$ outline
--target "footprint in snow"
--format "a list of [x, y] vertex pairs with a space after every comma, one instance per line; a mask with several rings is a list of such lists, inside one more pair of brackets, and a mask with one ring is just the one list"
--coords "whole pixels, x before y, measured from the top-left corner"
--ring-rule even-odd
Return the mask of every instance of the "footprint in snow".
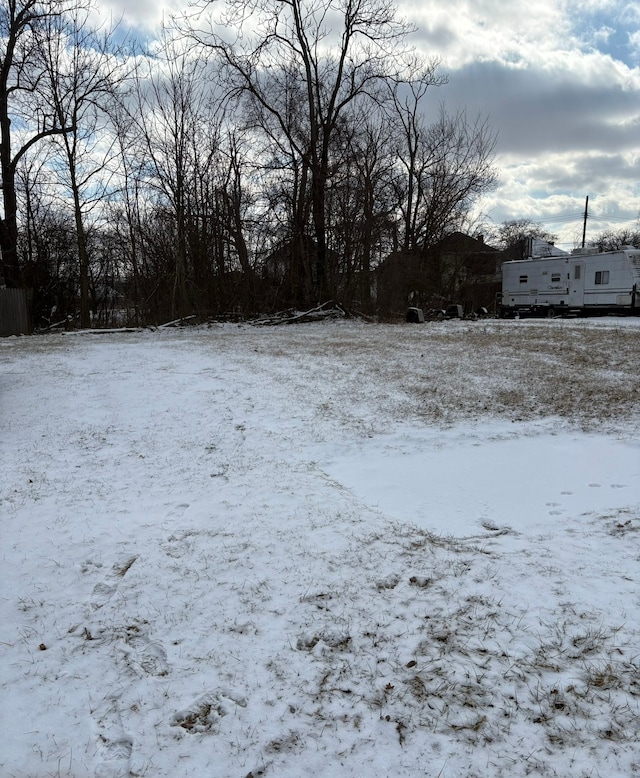
[[84, 573], [94, 572], [101, 569], [103, 565], [102, 561], [98, 560], [94, 560], [89, 557], [80, 567], [81, 572]]
[[117, 588], [115, 585], [110, 585], [106, 583], [99, 583], [94, 586], [92, 592], [91, 605], [94, 610], [100, 609], [111, 599]]
[[488, 531], [492, 533], [492, 535], [497, 535], [516, 534], [511, 527], [507, 526], [500, 526], [496, 523], [491, 520], [487, 519], [483, 519], [480, 523], [483, 528]]
[[176, 518], [181, 518], [191, 505], [188, 503], [180, 503], [175, 505], [171, 509], [167, 514], [167, 519]]
[[158, 642], [152, 641], [145, 635], [134, 635], [126, 638], [125, 643], [122, 649], [129, 665], [138, 676], [148, 675], [161, 676], [166, 676], [169, 671], [166, 652], [163, 646]]
[[131, 756], [133, 749], [133, 742], [131, 738], [123, 734], [112, 740], [105, 736], [101, 736], [101, 747], [103, 759], [96, 767], [94, 775], [98, 778], [125, 778], [130, 775], [131, 765]]
[[188, 708], [175, 713], [172, 722], [172, 726], [178, 726], [188, 732], [199, 733], [212, 731], [216, 733], [220, 721], [224, 716], [236, 711], [238, 707], [244, 708], [248, 705], [245, 698], [231, 692], [215, 691], [204, 695], [196, 700], [194, 704]]
[[95, 778], [124, 778], [130, 775], [131, 769], [131, 759], [133, 751], [133, 740], [123, 729], [121, 716], [118, 711], [116, 701], [111, 698], [106, 698], [104, 707], [93, 712], [98, 729], [96, 741], [96, 764], [94, 772]]
[[[117, 590], [117, 583], [109, 583], [104, 581], [96, 584], [92, 590], [91, 605], [94, 610], [102, 608], [113, 596]], [[138, 555], [125, 558], [121, 561], [114, 564], [110, 578], [123, 578], [138, 559]], [[86, 564], [81, 568], [83, 572], [88, 572], [92, 569]]]

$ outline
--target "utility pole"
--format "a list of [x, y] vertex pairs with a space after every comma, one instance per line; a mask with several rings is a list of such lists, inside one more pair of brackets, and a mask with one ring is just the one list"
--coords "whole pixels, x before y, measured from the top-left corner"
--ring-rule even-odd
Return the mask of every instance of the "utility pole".
[[586, 198], [584, 214], [583, 228], [582, 241], [582, 248], [586, 247], [585, 246], [586, 238], [586, 231], [588, 215], [588, 209], [589, 197], [587, 194]]

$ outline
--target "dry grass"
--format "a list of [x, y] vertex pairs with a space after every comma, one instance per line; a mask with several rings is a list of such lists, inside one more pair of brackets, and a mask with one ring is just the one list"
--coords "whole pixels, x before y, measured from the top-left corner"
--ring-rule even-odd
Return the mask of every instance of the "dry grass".
[[[638, 733], [640, 659], [628, 634], [624, 638], [616, 627], [599, 623], [597, 614], [567, 612], [538, 625], [533, 614], [517, 610], [517, 604], [473, 591], [474, 581], [488, 578], [482, 555], [469, 543], [440, 541], [435, 549], [427, 532], [398, 527], [399, 532], [370, 537], [354, 551], [360, 576], [326, 601], [326, 609], [308, 613], [316, 631], [298, 640], [297, 648], [315, 668], [316, 687], [309, 683], [308, 693], [324, 716], [348, 699], [352, 719], [365, 719], [373, 712], [396, 729], [399, 745], [416, 744], [424, 732], [450, 737], [471, 748], [494, 747], [509, 740], [513, 730], [539, 731], [546, 760], [560, 750], [596, 747], [599, 739], [633, 743]], [[358, 606], [345, 607], [357, 589], [370, 589], [376, 605], [360, 612]], [[374, 574], [388, 565], [391, 558], [403, 567], [381, 579]], [[544, 762], [537, 761], [537, 768], [545, 772]]]
[[[317, 364], [317, 393], [308, 402], [324, 415], [330, 415], [350, 397], [366, 402], [383, 424], [389, 419], [417, 417], [422, 423], [441, 425], [490, 417], [521, 420], [556, 417], [583, 428], [634, 425], [640, 410], [640, 328], [606, 320], [540, 321], [501, 322], [492, 321], [428, 323], [424, 325], [353, 325], [347, 331], [319, 326], [315, 330], [269, 332], [265, 346], [274, 361], [273, 371], [280, 370], [295, 381], [296, 354], [300, 348]], [[305, 383], [300, 380], [300, 390], [305, 392]], [[352, 425], [354, 418], [341, 420]]]

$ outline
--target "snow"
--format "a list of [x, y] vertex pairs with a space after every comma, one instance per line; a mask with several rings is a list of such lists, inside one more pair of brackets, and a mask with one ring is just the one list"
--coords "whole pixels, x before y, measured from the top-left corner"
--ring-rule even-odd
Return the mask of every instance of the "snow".
[[541, 322], [447, 322], [422, 325], [371, 325], [348, 321], [266, 328], [232, 325], [100, 335], [74, 333], [0, 340], [2, 596], [0, 600], [0, 775], [10, 777], [338, 776], [630, 776], [640, 773], [640, 603], [637, 580], [640, 551], [640, 388], [638, 380], [639, 319]]
[[384, 435], [337, 456], [330, 463], [329, 472], [358, 494], [361, 499], [374, 503], [388, 516], [400, 520], [410, 517], [412, 522], [432, 532], [445, 532], [463, 537], [479, 531], [488, 524], [515, 525], [519, 532], [553, 532], [558, 526], [558, 516], [580, 516], [592, 511], [623, 510], [629, 498], [629, 489], [638, 484], [640, 443], [612, 439], [602, 435], [561, 435], [542, 432], [531, 438], [528, 424], [502, 426], [492, 423], [469, 429], [467, 425], [442, 433], [401, 427], [391, 435]]

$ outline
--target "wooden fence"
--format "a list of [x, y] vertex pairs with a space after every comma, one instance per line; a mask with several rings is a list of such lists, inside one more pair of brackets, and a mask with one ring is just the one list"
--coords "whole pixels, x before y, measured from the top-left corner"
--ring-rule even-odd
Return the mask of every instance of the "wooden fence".
[[32, 329], [29, 312], [29, 292], [25, 289], [3, 288], [0, 291], [0, 337], [15, 335], [31, 334]]

